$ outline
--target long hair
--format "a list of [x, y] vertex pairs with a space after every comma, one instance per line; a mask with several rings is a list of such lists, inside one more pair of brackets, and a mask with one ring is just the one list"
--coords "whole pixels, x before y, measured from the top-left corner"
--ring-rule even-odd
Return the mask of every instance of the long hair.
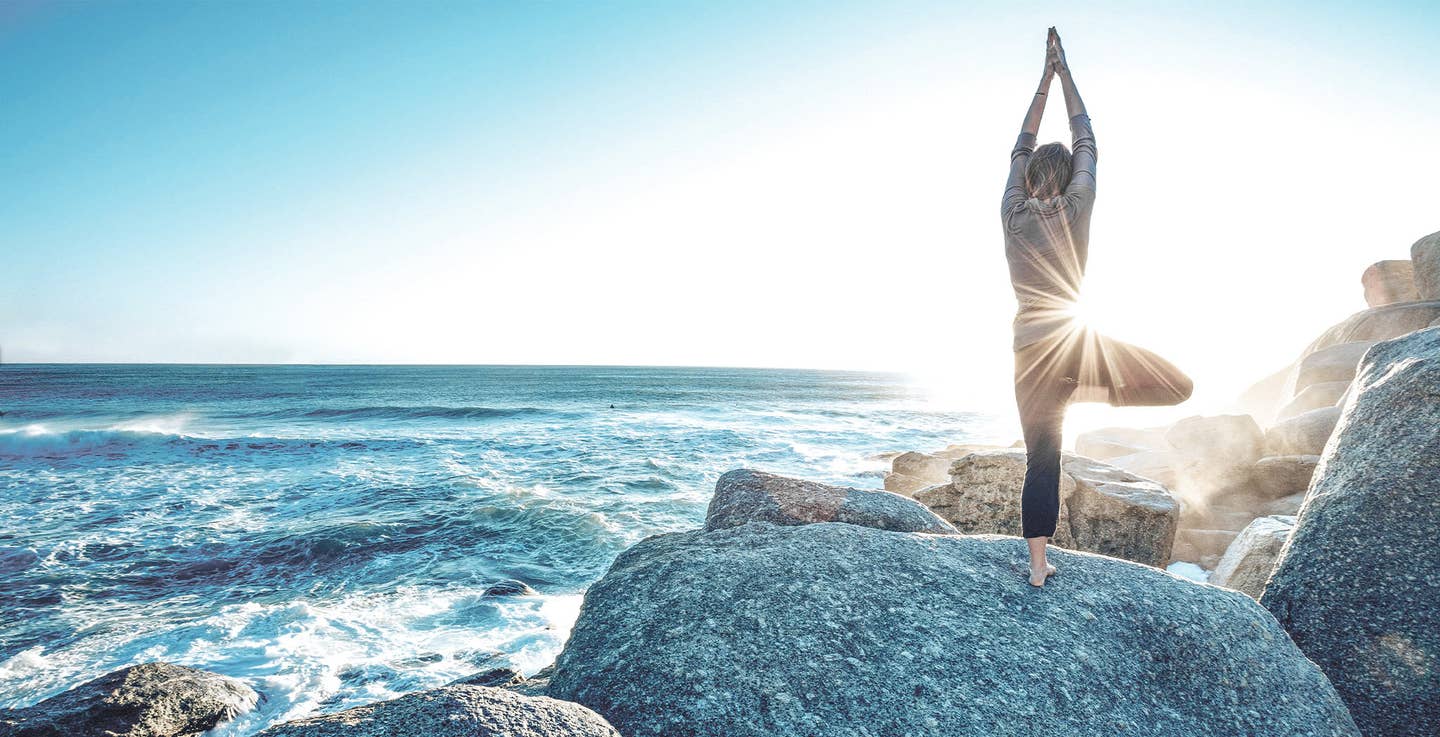
[[1031, 156], [1028, 163], [1025, 180], [1027, 191], [1031, 197], [1042, 199], [1052, 198], [1061, 194], [1068, 185], [1072, 174], [1072, 161], [1071, 152], [1064, 144], [1056, 142], [1042, 145]]

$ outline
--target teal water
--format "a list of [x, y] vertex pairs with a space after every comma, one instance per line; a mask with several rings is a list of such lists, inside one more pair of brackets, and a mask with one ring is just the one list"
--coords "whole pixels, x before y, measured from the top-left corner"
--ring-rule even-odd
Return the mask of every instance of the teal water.
[[[0, 365], [0, 706], [25, 706], [122, 665], [158, 658], [243, 678], [267, 697], [259, 710], [216, 732], [241, 736], [275, 721], [340, 709], [442, 684], [479, 669], [495, 652], [528, 673], [546, 665], [562, 645], [584, 590], [624, 548], [648, 535], [700, 526], [716, 476], [743, 465], [852, 486], [879, 487], [885, 452], [1008, 439], [1014, 432], [998, 418], [937, 408], [903, 377], [872, 373], [688, 368]], [[530, 584], [538, 597], [485, 597], [487, 586], [512, 577]]]

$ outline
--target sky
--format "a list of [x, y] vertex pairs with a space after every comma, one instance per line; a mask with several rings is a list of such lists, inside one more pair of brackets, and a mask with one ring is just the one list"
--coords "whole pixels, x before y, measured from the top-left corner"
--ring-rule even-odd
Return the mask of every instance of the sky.
[[[1434, 172], [1440, 171], [1440, 87], [1432, 64], [1440, 7], [1424, 3], [510, 2], [0, 2], [0, 342], [6, 362], [480, 363], [758, 366], [890, 370], [927, 378], [957, 403], [1008, 397], [1012, 301], [997, 212], [1010, 150], [1043, 64], [1046, 27], [1057, 25], [1094, 124], [1101, 159], [1084, 309], [1097, 328], [1163, 353], [1197, 378], [1196, 399], [1216, 404], [1291, 361], [1320, 330], [1364, 307], [1359, 275], [1374, 260], [1406, 257], [1410, 243], [1440, 228]], [[1069, 138], [1058, 93], [1042, 124], [1041, 141]]]

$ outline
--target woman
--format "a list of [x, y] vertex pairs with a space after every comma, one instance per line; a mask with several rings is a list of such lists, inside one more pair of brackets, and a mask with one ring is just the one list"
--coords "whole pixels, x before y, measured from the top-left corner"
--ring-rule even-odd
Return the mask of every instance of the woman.
[[[1046, 546], [1055, 529], [1058, 517], [1062, 422], [1069, 402], [1098, 401], [1117, 406], [1157, 406], [1179, 404], [1190, 396], [1193, 382], [1173, 365], [1153, 353], [1094, 333], [1074, 318], [1087, 257], [1090, 220], [1096, 192], [1096, 148], [1090, 122], [1074, 82], [1057, 32], [1049, 29], [1046, 66], [1012, 155], [1002, 208], [1007, 262], [1019, 307], [1014, 321], [1015, 390], [1027, 452], [1027, 469], [1022, 498], [1022, 529], [1030, 550], [1030, 584], [1039, 588], [1056, 569], [1046, 561]], [[1059, 75], [1072, 131], [1072, 150], [1058, 142], [1034, 148], [1049, 85]]]

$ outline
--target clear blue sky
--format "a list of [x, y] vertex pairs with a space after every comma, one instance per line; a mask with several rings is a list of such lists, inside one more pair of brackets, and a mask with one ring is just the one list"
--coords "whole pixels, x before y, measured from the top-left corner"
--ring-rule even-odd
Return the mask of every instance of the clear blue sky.
[[[1358, 273], [1372, 260], [1402, 256], [1412, 240], [1440, 228], [1434, 185], [1440, 92], [1433, 56], [1440, 12], [1433, 4], [1239, 3], [1044, 3], [145, 2], [0, 3], [0, 243], [4, 259], [0, 336], [7, 360], [613, 363], [768, 365], [946, 370], [962, 363], [1004, 363], [1010, 303], [995, 212], [1007, 154], [1042, 62], [1045, 26], [1059, 25], [1101, 141], [1101, 183], [1089, 286], [1098, 312], [1185, 361], [1239, 354], [1255, 376], [1284, 362], [1317, 330], [1361, 306]], [[1043, 133], [1063, 138], [1063, 113], [1051, 107]]]

